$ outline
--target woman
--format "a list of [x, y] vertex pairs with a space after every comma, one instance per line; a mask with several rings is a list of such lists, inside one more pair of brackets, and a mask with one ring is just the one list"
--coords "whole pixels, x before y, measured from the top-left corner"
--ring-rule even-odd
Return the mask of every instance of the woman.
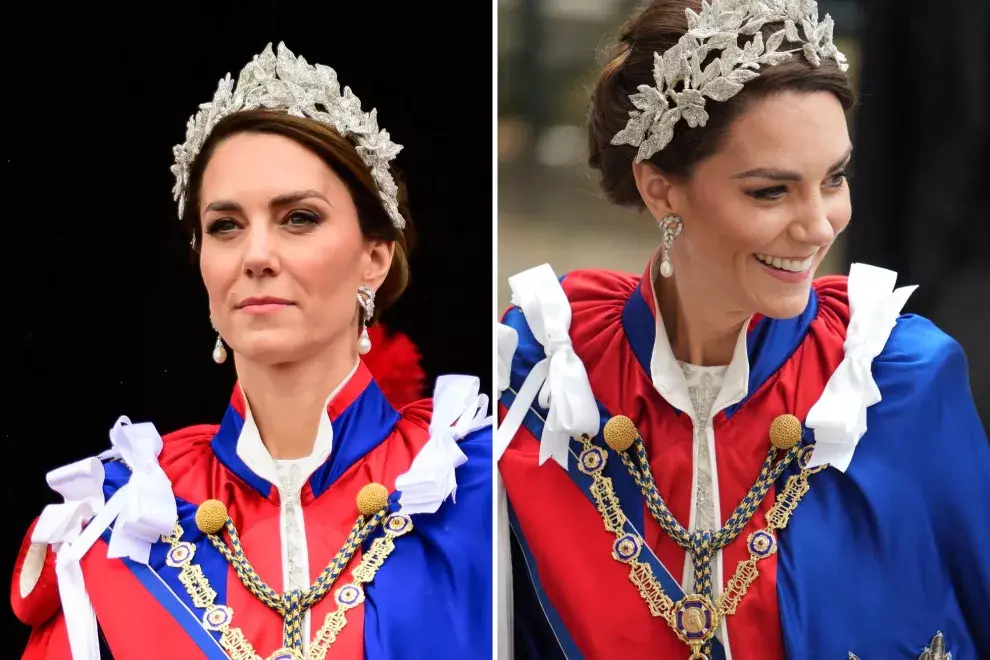
[[510, 277], [514, 306], [504, 316], [502, 362], [505, 369], [496, 450], [507, 445], [499, 462], [515, 543], [513, 604], [516, 657], [750, 659], [803, 658], [990, 658], [990, 631], [984, 615], [990, 594], [990, 486], [990, 453], [968, 389], [965, 359], [958, 345], [923, 318], [899, 314], [913, 288], [894, 289], [895, 273], [857, 264], [847, 277], [812, 277], [851, 215], [846, 172], [852, 152], [844, 113], [853, 103], [842, 56], [832, 43], [832, 22], [810, 0], [719, 2], [656, 0], [628, 22], [594, 90], [589, 109], [590, 160], [611, 203], [648, 211], [660, 225], [660, 246], [641, 278], [597, 270], [573, 272], [559, 280], [547, 265]]
[[174, 149], [178, 211], [198, 256], [217, 338], [213, 359], [223, 363], [231, 349], [239, 382], [220, 426], [198, 425], [159, 437], [153, 426], [122, 419], [111, 429], [112, 450], [48, 474], [49, 482], [66, 500], [43, 511], [24, 543], [13, 582], [13, 609], [33, 630], [25, 658], [265, 658], [271, 660], [339, 658], [481, 658], [490, 654], [490, 434], [486, 400], [475, 377], [445, 376], [438, 381], [434, 398], [393, 409], [358, 356], [371, 348], [367, 327], [403, 291], [407, 280], [408, 213], [391, 163], [400, 149], [347, 87], [342, 94], [333, 69], [309, 65], [280, 44], [277, 56], [270, 46], [243, 69], [238, 80], [223, 79], [215, 96], [189, 122], [186, 142]]

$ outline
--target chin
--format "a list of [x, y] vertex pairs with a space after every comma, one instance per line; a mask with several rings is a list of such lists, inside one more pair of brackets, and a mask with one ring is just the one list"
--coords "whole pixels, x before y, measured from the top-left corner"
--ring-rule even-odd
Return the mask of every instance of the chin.
[[250, 332], [249, 336], [243, 337], [237, 343], [232, 345], [237, 353], [245, 359], [255, 363], [273, 366], [297, 361], [304, 358], [306, 353], [306, 344], [294, 332], [274, 330], [267, 330], [258, 332]]
[[768, 295], [760, 296], [759, 303], [756, 307], [758, 313], [766, 317], [779, 320], [784, 320], [796, 317], [803, 313], [807, 307], [810, 295], [810, 284], [801, 291], [790, 295], [783, 295], [778, 294], [774, 296]]

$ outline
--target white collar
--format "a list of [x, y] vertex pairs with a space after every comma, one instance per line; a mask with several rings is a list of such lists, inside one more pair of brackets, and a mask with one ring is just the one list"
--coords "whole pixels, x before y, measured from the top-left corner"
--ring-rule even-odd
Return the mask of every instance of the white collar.
[[[658, 271], [659, 261], [655, 253], [649, 270], [650, 286], [654, 299], [655, 317], [655, 339], [650, 362], [651, 379], [658, 393], [672, 406], [694, 417], [694, 408], [691, 402], [687, 383], [683, 371], [673, 353], [660, 312], [660, 306], [654, 284]], [[726, 371], [720, 391], [711, 411], [711, 416], [744, 399], [748, 393], [749, 367], [747, 341], [748, 330], [752, 316], [742, 327], [736, 342], [732, 359]]]
[[[262, 441], [259, 430], [251, 412], [247, 397], [244, 395], [245, 413], [244, 424], [239, 435], [236, 446], [236, 453], [249, 469], [272, 484], [279, 484], [276, 463]], [[333, 399], [358, 371], [359, 361], [350, 372], [328, 397], [322, 409], [312, 453], [302, 462], [304, 480], [308, 479], [317, 468], [325, 462], [330, 455], [333, 443], [333, 429], [328, 412], [328, 407]]]

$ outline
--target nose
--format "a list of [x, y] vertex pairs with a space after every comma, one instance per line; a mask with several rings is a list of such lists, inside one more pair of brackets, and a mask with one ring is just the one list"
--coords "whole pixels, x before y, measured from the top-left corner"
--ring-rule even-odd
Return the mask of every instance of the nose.
[[797, 216], [790, 226], [790, 233], [793, 239], [804, 244], [822, 247], [831, 243], [835, 238], [835, 229], [828, 217], [828, 209], [821, 195], [817, 194], [802, 206]]
[[249, 228], [245, 243], [245, 251], [243, 259], [243, 273], [250, 278], [265, 277], [273, 277], [280, 272], [280, 265], [277, 250], [276, 242], [271, 234], [267, 223], [253, 223]]

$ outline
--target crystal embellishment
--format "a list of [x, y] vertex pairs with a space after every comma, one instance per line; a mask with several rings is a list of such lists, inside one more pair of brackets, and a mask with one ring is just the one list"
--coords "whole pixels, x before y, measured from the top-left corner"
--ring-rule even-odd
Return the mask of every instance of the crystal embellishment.
[[[818, 67], [824, 59], [833, 59], [842, 71], [849, 69], [846, 59], [833, 43], [834, 20], [828, 15], [819, 23], [817, 3], [813, 0], [704, 0], [699, 14], [686, 8], [688, 30], [675, 45], [662, 54], [654, 53], [653, 75], [655, 86], [642, 85], [629, 98], [636, 109], [630, 111], [627, 125], [613, 137], [611, 144], [637, 146], [636, 163], [648, 159], [666, 147], [673, 138], [675, 125], [683, 119], [690, 127], [705, 126], [708, 119], [706, 99], [724, 103], [743, 89], [744, 84], [758, 77], [760, 67], [778, 65], [800, 52], [811, 65]], [[782, 23], [784, 27], [764, 40], [761, 31], [765, 24]], [[709, 56], [717, 50], [722, 53], [702, 68]], [[739, 37], [752, 37], [743, 47], [739, 46]], [[785, 39], [795, 48], [782, 50]]]
[[284, 111], [293, 116], [309, 118], [327, 125], [354, 142], [357, 152], [370, 170], [378, 189], [382, 204], [396, 228], [404, 229], [405, 221], [398, 208], [398, 189], [388, 167], [403, 147], [392, 142], [388, 132], [379, 128], [375, 108], [367, 113], [362, 111], [359, 98], [346, 86], [342, 92], [334, 69], [320, 64], [309, 65], [302, 56], [297, 57], [280, 41], [276, 57], [270, 44], [242, 69], [235, 85], [229, 73], [220, 82], [212, 100], [200, 105], [200, 109], [188, 121], [185, 143], [173, 147], [175, 162], [170, 169], [176, 178], [173, 195], [178, 204], [178, 215], [182, 217], [189, 180], [189, 169], [212, 130], [220, 120], [236, 112], [261, 108]]

